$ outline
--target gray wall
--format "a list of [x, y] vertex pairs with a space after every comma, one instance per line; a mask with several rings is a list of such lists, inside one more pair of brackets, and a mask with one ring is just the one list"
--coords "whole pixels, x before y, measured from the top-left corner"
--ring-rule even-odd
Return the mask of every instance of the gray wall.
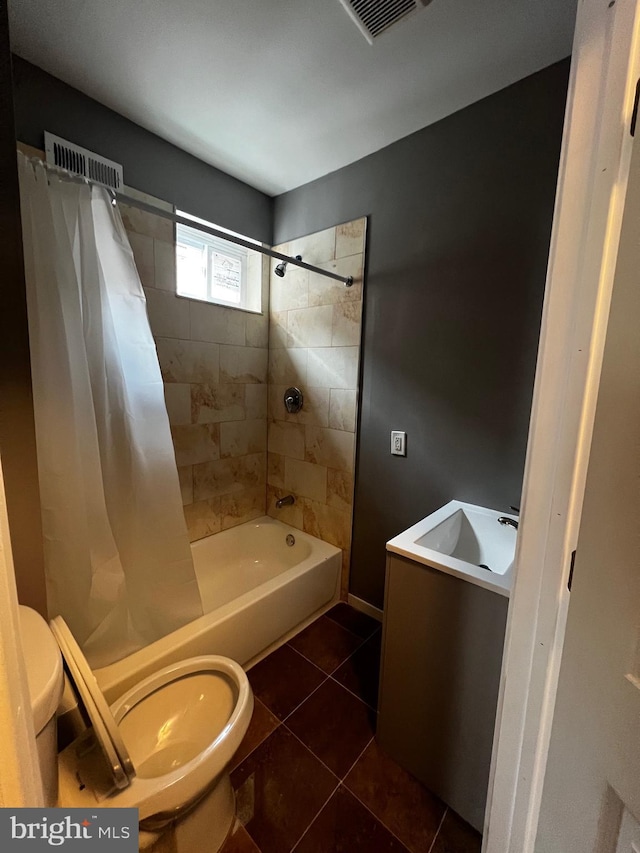
[[267, 243], [272, 243], [272, 199], [261, 192], [190, 155], [15, 55], [13, 62], [16, 133], [18, 141], [44, 149], [44, 131], [46, 130], [122, 164], [127, 185], [170, 202], [180, 209]]
[[[343, 169], [276, 198], [274, 238], [277, 243], [364, 215], [369, 215], [361, 402], [350, 592], [381, 607], [383, 603], [385, 541], [454, 497], [503, 510], [519, 505], [569, 66], [567, 59]], [[390, 429], [407, 431], [407, 458], [390, 456]]]
[[12, 552], [20, 601], [38, 610], [46, 617], [46, 603], [40, 507], [38, 483], [25, 289], [15, 145], [7, 8], [6, 4], [0, 4], [0, 267], [2, 279], [0, 290], [0, 447]]

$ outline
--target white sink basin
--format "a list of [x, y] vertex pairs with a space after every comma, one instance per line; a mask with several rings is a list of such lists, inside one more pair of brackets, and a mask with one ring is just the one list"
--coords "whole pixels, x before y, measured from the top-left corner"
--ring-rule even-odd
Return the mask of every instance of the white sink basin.
[[387, 542], [387, 550], [430, 566], [506, 596], [510, 593], [517, 532], [514, 527], [498, 522], [499, 517], [517, 521], [517, 516], [454, 500]]

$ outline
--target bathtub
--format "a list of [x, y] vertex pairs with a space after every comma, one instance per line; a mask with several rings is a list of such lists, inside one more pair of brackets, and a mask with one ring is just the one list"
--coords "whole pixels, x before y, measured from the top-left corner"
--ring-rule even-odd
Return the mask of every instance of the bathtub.
[[[263, 517], [192, 543], [193, 560], [202, 599], [204, 615], [157, 641], [117, 662], [95, 670], [97, 680], [108, 701], [112, 702], [136, 682], [169, 663], [201, 654], [220, 654], [245, 664], [329, 602], [338, 597], [341, 567], [341, 549], [268, 517]], [[286, 544], [289, 535], [296, 541], [293, 545]]]

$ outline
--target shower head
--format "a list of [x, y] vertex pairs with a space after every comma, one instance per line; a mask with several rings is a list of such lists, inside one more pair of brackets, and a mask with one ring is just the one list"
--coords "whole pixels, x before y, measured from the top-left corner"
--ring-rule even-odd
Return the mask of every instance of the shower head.
[[[276, 266], [274, 271], [277, 276], [282, 277], [285, 275], [288, 262], [287, 261], [283, 261]], [[303, 257], [300, 255], [295, 255], [296, 260], [301, 261]]]

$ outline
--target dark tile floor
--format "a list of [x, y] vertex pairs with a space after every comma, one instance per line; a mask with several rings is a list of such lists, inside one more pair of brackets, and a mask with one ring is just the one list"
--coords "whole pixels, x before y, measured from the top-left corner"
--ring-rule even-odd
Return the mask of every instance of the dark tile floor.
[[379, 623], [341, 602], [250, 670], [249, 677], [256, 701], [252, 722], [234, 760], [231, 777], [236, 796], [238, 819], [222, 853], [430, 853], [480, 853], [481, 836], [377, 747], [375, 731], [381, 632]]

